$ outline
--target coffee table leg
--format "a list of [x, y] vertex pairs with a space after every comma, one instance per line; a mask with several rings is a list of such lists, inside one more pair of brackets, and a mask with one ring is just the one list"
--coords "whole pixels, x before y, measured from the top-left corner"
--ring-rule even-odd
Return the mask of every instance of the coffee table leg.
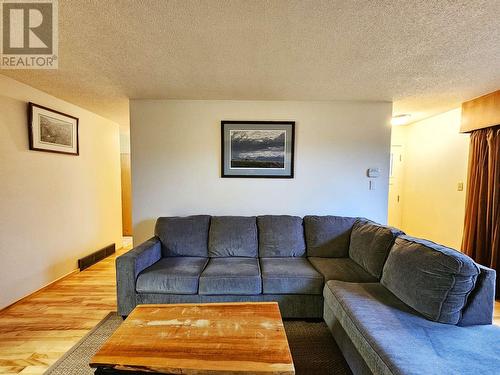
[[[112, 368], [106, 367], [97, 367], [94, 373], [94, 375], [149, 375], [153, 374], [149, 372], [134, 371], [116, 370]], [[162, 373], [158, 373], [158, 375], [164, 374]]]
[[109, 375], [120, 374], [123, 372], [116, 372], [118, 371], [111, 369], [113, 368], [101, 367], [97, 367], [94, 373], [94, 375]]

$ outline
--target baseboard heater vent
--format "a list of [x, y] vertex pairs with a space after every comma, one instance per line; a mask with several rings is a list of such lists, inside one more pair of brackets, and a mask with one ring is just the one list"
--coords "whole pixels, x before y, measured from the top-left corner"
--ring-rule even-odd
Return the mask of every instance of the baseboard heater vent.
[[89, 267], [112, 254], [115, 253], [116, 249], [115, 243], [110, 245], [78, 260], [78, 266], [80, 270], [81, 271]]

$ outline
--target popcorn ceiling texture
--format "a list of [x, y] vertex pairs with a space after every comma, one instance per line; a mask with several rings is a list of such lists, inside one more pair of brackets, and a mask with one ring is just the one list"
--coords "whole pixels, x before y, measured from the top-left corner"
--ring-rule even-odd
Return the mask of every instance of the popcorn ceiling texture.
[[129, 122], [128, 99], [338, 100], [395, 101], [394, 113], [412, 113], [414, 121], [454, 107], [463, 101], [500, 88], [500, 24], [498, 20], [500, 1], [483, 0], [463, 1], [423, 0], [409, 1], [253, 0], [203, 0], [149, 1], [127, 0], [59, 1], [59, 71], [0, 71], [2, 73], [109, 118], [127, 127]]

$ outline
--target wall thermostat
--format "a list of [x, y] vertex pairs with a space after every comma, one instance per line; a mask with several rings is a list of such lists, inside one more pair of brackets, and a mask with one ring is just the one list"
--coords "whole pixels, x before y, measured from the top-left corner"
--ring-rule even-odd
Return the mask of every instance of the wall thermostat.
[[370, 178], [376, 178], [380, 176], [380, 168], [369, 168], [367, 171], [367, 176]]

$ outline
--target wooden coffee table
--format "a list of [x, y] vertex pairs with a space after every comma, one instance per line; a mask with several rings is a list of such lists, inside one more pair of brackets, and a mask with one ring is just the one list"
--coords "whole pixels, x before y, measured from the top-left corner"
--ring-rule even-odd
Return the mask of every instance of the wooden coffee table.
[[140, 373], [181, 374], [269, 374], [290, 375], [295, 374], [293, 363], [278, 305], [274, 302], [258, 303], [175, 304], [167, 305], [141, 305], [136, 307], [128, 317], [92, 359], [90, 366], [96, 368], [96, 374], [136, 374]]

